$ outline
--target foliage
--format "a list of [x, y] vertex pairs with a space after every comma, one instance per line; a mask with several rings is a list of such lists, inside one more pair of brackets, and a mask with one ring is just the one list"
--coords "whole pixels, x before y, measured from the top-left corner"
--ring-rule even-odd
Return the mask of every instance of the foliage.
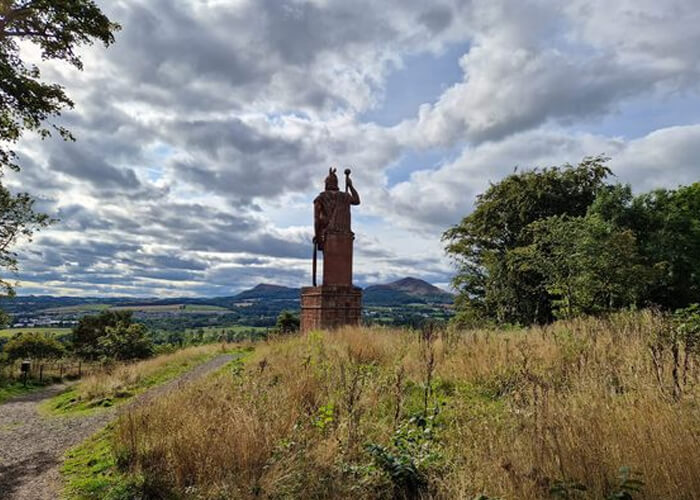
[[604, 497], [607, 500], [633, 500], [633, 493], [640, 493], [645, 483], [639, 478], [642, 474], [631, 471], [629, 467], [622, 467], [619, 469], [618, 482], [614, 490]]
[[150, 357], [154, 351], [153, 343], [148, 335], [146, 327], [142, 324], [120, 321], [114, 326], [107, 326], [105, 330], [105, 335], [99, 338], [98, 343], [99, 348], [103, 355], [111, 359], [121, 360], [142, 359]]
[[460, 291], [458, 306], [463, 312], [462, 316], [478, 321], [490, 318], [502, 323], [540, 323], [552, 319], [552, 307], [541, 273], [536, 269], [522, 269], [507, 264], [507, 253], [513, 249], [531, 244], [531, 235], [526, 229], [533, 222], [560, 215], [583, 216], [604, 186], [604, 181], [611, 172], [606, 165], [607, 157], [586, 158], [577, 166], [569, 165], [515, 173], [492, 185], [477, 197], [475, 210], [458, 224], [445, 232], [442, 239], [447, 243], [446, 249], [459, 266], [453, 285]]
[[393, 435], [391, 446], [385, 446], [373, 443], [367, 444], [365, 448], [378, 466], [382, 470], [388, 475], [395, 488], [394, 495], [400, 498], [418, 498], [427, 486], [427, 468], [439, 459], [435, 437], [436, 427], [434, 414], [427, 417], [418, 415], [401, 424]]
[[[34, 200], [26, 193], [13, 194], [0, 183], [0, 267], [15, 272], [17, 268], [17, 254], [12, 249], [17, 240], [22, 237], [30, 239], [35, 231], [48, 225], [54, 221], [45, 214], [36, 212], [33, 208]], [[10, 296], [14, 296], [14, 288], [10, 282], [0, 279], [0, 293]], [[4, 326], [8, 323], [4, 314], [0, 318], [0, 325]]]
[[129, 328], [132, 323], [132, 311], [116, 311], [106, 310], [97, 315], [88, 315], [82, 317], [72, 331], [72, 339], [73, 348], [76, 354], [86, 359], [95, 359], [109, 355], [105, 349], [110, 346], [99, 343], [101, 339], [107, 336], [108, 328], [114, 329], [118, 327], [123, 331]]
[[300, 320], [298, 316], [292, 312], [285, 310], [280, 313], [278, 317], [276, 322], [276, 326], [277, 330], [281, 333], [291, 333], [299, 330], [300, 324]]
[[584, 217], [554, 216], [531, 223], [526, 229], [532, 241], [530, 245], [519, 247], [508, 252], [506, 260], [509, 266], [523, 272], [535, 271], [542, 276], [542, 283], [550, 298], [556, 317], [567, 317], [611, 311], [635, 304], [648, 280], [644, 278], [647, 270], [641, 265], [636, 245], [636, 239], [631, 230], [620, 230], [595, 214]]
[[629, 186], [605, 184], [606, 177], [611, 174], [604, 157], [585, 158], [579, 165], [516, 173], [491, 186], [484, 194], [478, 196], [475, 211], [443, 234], [447, 251], [459, 265], [454, 283], [460, 294], [457, 299], [455, 323], [463, 325], [546, 323], [557, 317], [605, 312], [632, 306], [658, 306], [670, 311], [700, 301], [700, 182], [673, 190], [659, 190], [634, 196]]
[[[29, 41], [40, 48], [42, 59], [63, 61], [79, 69], [83, 67], [81, 59], [76, 50], [79, 46], [89, 44], [96, 40], [107, 46], [114, 42], [113, 32], [120, 27], [108, 19], [92, 0], [3, 0], [0, 4], [0, 140], [4, 146], [0, 147], [0, 169], [7, 167], [18, 170], [16, 153], [4, 145], [17, 142], [24, 130], [37, 131], [42, 138], [52, 134], [43, 123], [47, 118], [58, 116], [62, 109], [73, 105], [61, 86], [42, 82], [39, 69], [35, 66], [28, 66], [21, 58], [19, 41]], [[54, 129], [65, 138], [70, 138], [70, 134], [64, 127], [53, 125]]]
[[38, 333], [23, 333], [17, 335], [4, 345], [3, 349], [10, 360], [22, 359], [26, 358], [31, 359], [40, 359], [59, 358], [64, 354], [65, 350], [64, 346], [52, 336]]
[[672, 190], [660, 189], [633, 197], [629, 186], [612, 186], [603, 191], [591, 207], [590, 212], [599, 214], [620, 228], [633, 230], [637, 238], [639, 252], [648, 268], [654, 270], [655, 277], [645, 292], [645, 302], [671, 310], [700, 302], [700, 181], [691, 185]]
[[[19, 170], [18, 157], [13, 148], [25, 130], [37, 132], [42, 139], [52, 134], [43, 122], [49, 118], [58, 116], [61, 110], [74, 105], [60, 85], [42, 82], [39, 68], [23, 61], [19, 42], [30, 42], [40, 49], [42, 59], [63, 61], [82, 70], [82, 62], [76, 51], [77, 47], [99, 40], [107, 46], [114, 41], [113, 32], [120, 27], [108, 19], [92, 0], [0, 0], [0, 179], [6, 169]], [[33, 210], [34, 200], [26, 193], [13, 194], [0, 181], [0, 267], [14, 272], [17, 267], [16, 253], [11, 250], [19, 237], [31, 237], [34, 232], [53, 221], [46, 215]], [[0, 280], [0, 289], [10, 296], [14, 294], [13, 286], [5, 280]], [[61, 125], [51, 125], [64, 139], [72, 139], [69, 131]], [[6, 324], [7, 318], [3, 312], [0, 316], [0, 324]]]

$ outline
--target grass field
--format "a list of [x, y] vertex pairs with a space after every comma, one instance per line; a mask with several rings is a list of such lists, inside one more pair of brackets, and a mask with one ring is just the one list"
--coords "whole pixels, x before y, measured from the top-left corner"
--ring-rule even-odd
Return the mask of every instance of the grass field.
[[47, 309], [41, 312], [56, 314], [66, 314], [88, 312], [99, 312], [105, 310], [112, 310], [116, 311], [123, 310], [127, 310], [146, 313], [153, 312], [179, 312], [186, 313], [209, 312], [224, 312], [229, 310], [227, 308], [211, 305], [186, 304], [150, 305], [140, 305], [138, 304], [126, 306], [111, 306], [108, 304], [83, 304]]
[[234, 344], [207, 344], [182, 349], [175, 352], [132, 363], [121, 363], [104, 369], [84, 378], [74, 386], [44, 403], [41, 409], [46, 413], [55, 415], [90, 412], [120, 404], [151, 387], [165, 382], [174, 378], [195, 366], [208, 360], [219, 354], [239, 348]]
[[[575, 498], [700, 499], [700, 416], [697, 356], [690, 351], [688, 363], [684, 363], [684, 349], [663, 344], [667, 325], [661, 317], [646, 312], [558, 323], [549, 327], [506, 331], [422, 332], [382, 329], [352, 329], [282, 338], [259, 344], [244, 369], [231, 370], [224, 376], [205, 380], [121, 418], [101, 442], [100, 454], [112, 461], [108, 474], [120, 478], [113, 487], [130, 488], [130, 496], [188, 498], [499, 498], [516, 499]], [[84, 491], [72, 490], [77, 498], [99, 498]], [[88, 444], [81, 451], [84, 459], [97, 452]]]
[[72, 329], [68, 328], [42, 327], [25, 327], [21, 328], [12, 328], [0, 329], [0, 338], [4, 337], [7, 338], [14, 336], [17, 333], [31, 332], [34, 333], [55, 334], [57, 335], [70, 333]]
[[115, 306], [110, 308], [110, 310], [129, 310], [147, 313], [164, 312], [179, 312], [186, 313], [209, 312], [225, 312], [229, 310], [219, 306], [209, 305], [187, 304], [173, 304], [171, 305], [144, 305], [122, 306]]
[[60, 313], [67, 314], [71, 313], [90, 312], [99, 312], [110, 308], [110, 304], [91, 303], [89, 304], [82, 304], [70, 306], [66, 306], [46, 309], [40, 312], [59, 314]]

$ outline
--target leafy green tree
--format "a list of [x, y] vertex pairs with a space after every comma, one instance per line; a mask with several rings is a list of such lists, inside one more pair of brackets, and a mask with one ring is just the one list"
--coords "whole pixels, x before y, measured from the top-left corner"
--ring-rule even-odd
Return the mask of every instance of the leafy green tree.
[[8, 359], [12, 360], [29, 358], [30, 359], [40, 359], [59, 358], [64, 354], [65, 350], [63, 345], [50, 335], [44, 334], [27, 332], [18, 334], [5, 344], [3, 350], [7, 355]]
[[545, 289], [550, 296], [555, 315], [559, 318], [610, 311], [636, 304], [650, 278], [650, 271], [641, 264], [634, 233], [630, 229], [622, 230], [595, 214], [584, 217], [554, 216], [532, 223], [528, 228], [533, 243], [509, 251], [507, 259], [508, 265], [525, 271], [534, 270], [542, 276]]
[[672, 190], [661, 189], [633, 197], [629, 186], [615, 186], [603, 191], [591, 207], [590, 212], [599, 215], [620, 227], [632, 230], [638, 239], [639, 252], [648, 268], [653, 269], [655, 278], [648, 286], [642, 301], [671, 310], [700, 302], [700, 181], [691, 185]]
[[98, 343], [99, 348], [103, 356], [112, 359], [120, 360], [143, 359], [152, 356], [154, 352], [154, 346], [152, 341], [148, 335], [148, 331], [144, 325], [127, 321], [120, 321], [113, 327], [106, 327], [105, 335], [99, 338]]
[[276, 329], [281, 333], [291, 333], [299, 330], [300, 325], [300, 321], [299, 317], [290, 311], [282, 311], [277, 318], [276, 325]]
[[[38, 68], [22, 60], [19, 42], [26, 40], [40, 48], [42, 59], [63, 61], [79, 69], [84, 68], [76, 49], [80, 46], [98, 41], [107, 46], [114, 42], [114, 32], [120, 27], [105, 16], [92, 0], [0, 0], [0, 170], [7, 167], [18, 171], [17, 156], [11, 145], [17, 142], [25, 130], [36, 131], [42, 138], [51, 135], [51, 130], [44, 124], [47, 119], [58, 116], [63, 109], [74, 105], [60, 85], [43, 82]], [[71, 138], [70, 132], [63, 127], [52, 124], [51, 128], [65, 138]]]
[[[16, 272], [18, 263], [16, 253], [12, 249], [16, 241], [22, 237], [30, 239], [36, 230], [49, 225], [52, 221], [47, 215], [35, 212], [33, 208], [34, 201], [26, 192], [14, 195], [0, 183], [0, 267]], [[14, 286], [8, 281], [0, 279], [0, 295], [14, 296]], [[7, 316], [0, 311], [0, 324], [7, 324]]]
[[551, 299], [543, 276], [539, 269], [509, 265], [507, 255], [513, 249], [531, 244], [532, 234], [525, 229], [533, 222], [557, 215], [584, 216], [597, 196], [606, 186], [605, 178], [612, 173], [606, 165], [607, 157], [586, 157], [576, 166], [569, 165], [515, 173], [492, 185], [477, 198], [475, 210], [458, 224], [445, 232], [443, 236], [447, 252], [459, 267], [453, 284], [460, 292], [457, 302], [457, 320], [468, 323], [489, 321], [526, 324], [551, 321], [553, 315]]
[[103, 348], [100, 344], [100, 339], [106, 336], [108, 328], [115, 328], [120, 325], [126, 325], [127, 329], [132, 323], [132, 311], [114, 311], [106, 310], [97, 315], [90, 315], [82, 317], [79, 322], [73, 329], [71, 337], [73, 348], [77, 355], [87, 359], [96, 359], [105, 355]]
[[[43, 138], [50, 136], [52, 129], [65, 139], [73, 139], [69, 131], [60, 125], [46, 125], [47, 119], [58, 116], [63, 108], [72, 107], [73, 103], [60, 85], [43, 82], [39, 68], [22, 60], [19, 42], [29, 42], [38, 47], [44, 60], [64, 61], [80, 70], [84, 66], [76, 50], [79, 46], [99, 41], [107, 46], [114, 42], [113, 32], [120, 27], [108, 19], [92, 0], [0, 0], [0, 180], [5, 169], [19, 171], [18, 157], [14, 147], [25, 131], [33, 131]], [[11, 250], [19, 237], [30, 237], [37, 230], [48, 225], [52, 221], [48, 216], [34, 211], [32, 198], [26, 193], [12, 194], [0, 181], [0, 267], [13, 271], [17, 269], [17, 255]], [[0, 279], [0, 293], [10, 296], [14, 295], [13, 284]], [[7, 316], [0, 312], [0, 323], [7, 322]]]

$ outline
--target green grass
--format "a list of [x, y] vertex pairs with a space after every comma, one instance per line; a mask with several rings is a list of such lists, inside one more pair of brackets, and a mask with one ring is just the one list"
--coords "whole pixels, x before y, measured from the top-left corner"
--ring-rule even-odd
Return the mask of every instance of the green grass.
[[97, 312], [108, 309], [110, 306], [109, 304], [95, 303], [90, 303], [86, 304], [81, 304], [69, 306], [65, 306], [46, 309], [41, 312], [49, 313], [67, 313], [90, 312]]
[[144, 312], [184, 312], [188, 313], [205, 312], [230, 311], [226, 308], [212, 305], [186, 304], [170, 304], [166, 305], [141, 305], [119, 306], [110, 307], [110, 310], [126, 310]]
[[13, 381], [6, 385], [0, 386], [0, 404], [9, 399], [39, 390], [47, 386], [49, 384], [39, 384], [29, 381], [26, 386], [21, 382]]
[[65, 453], [65, 461], [61, 469], [65, 484], [63, 496], [70, 499], [105, 499], [116, 500], [133, 498], [138, 485], [133, 479], [129, 480], [125, 475], [121, 474], [116, 466], [117, 460], [111, 449], [111, 425]]
[[[61, 472], [64, 483], [63, 497], [72, 500], [124, 500], [142, 497], [144, 492], [148, 490], [150, 486], [144, 484], [142, 477], [123, 473], [118, 468], [119, 459], [113, 448], [113, 425], [108, 426], [80, 444], [66, 452]], [[241, 370], [244, 362], [253, 351], [252, 346], [244, 349], [237, 349], [238, 356], [208, 376], [215, 376], [231, 370], [236, 371]]]
[[71, 328], [49, 327], [24, 327], [20, 328], [10, 328], [0, 329], [0, 338], [4, 337], [9, 338], [13, 336], [18, 333], [23, 333], [27, 332], [58, 335], [62, 334], [66, 334], [71, 332]]
[[122, 404], [152, 387], [168, 382], [196, 366], [224, 353], [218, 349], [211, 352], [200, 354], [185, 360], [175, 360], [165, 364], [153, 374], [138, 379], [135, 383], [117, 387], [113, 391], [96, 398], [86, 398], [81, 395], [81, 388], [80, 384], [74, 386], [43, 403], [40, 409], [43, 413], [56, 415], [93, 413], [102, 409]]

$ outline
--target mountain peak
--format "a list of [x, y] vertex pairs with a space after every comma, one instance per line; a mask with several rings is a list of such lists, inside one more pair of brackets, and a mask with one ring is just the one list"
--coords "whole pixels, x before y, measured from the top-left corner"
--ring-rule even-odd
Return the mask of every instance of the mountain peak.
[[411, 277], [407, 277], [387, 284], [375, 285], [366, 288], [364, 292], [365, 302], [369, 302], [376, 301], [389, 304], [393, 302], [400, 303], [422, 302], [435, 303], [453, 303], [453, 295], [421, 279]]

